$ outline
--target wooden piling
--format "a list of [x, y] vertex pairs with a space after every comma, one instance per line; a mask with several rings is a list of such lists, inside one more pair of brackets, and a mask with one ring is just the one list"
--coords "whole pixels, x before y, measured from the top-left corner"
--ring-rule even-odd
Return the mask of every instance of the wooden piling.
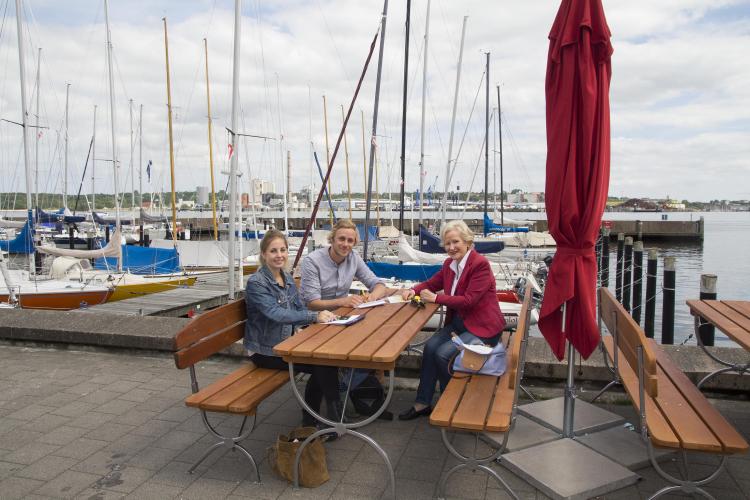
[[[700, 278], [700, 294], [699, 296], [701, 300], [717, 300], [717, 276], [713, 274], [702, 274]], [[715, 334], [715, 327], [711, 324], [702, 319], [701, 320], [702, 326], [700, 326], [698, 334], [700, 335], [701, 342], [706, 346], [714, 346]]]
[[662, 283], [663, 295], [662, 331], [661, 344], [674, 344], [674, 325], [675, 303], [676, 267], [676, 261], [675, 257], [664, 257], [663, 285]]
[[622, 270], [624, 251], [624, 243], [625, 237], [624, 233], [618, 233], [617, 240], [617, 246], [616, 269], [615, 273], [616, 277], [615, 292], [616, 298], [618, 302], [622, 302]]
[[635, 241], [633, 247], [633, 262], [632, 285], [632, 318], [640, 325], [642, 313], [642, 301], [643, 269], [643, 241]]
[[610, 231], [608, 228], [604, 228], [603, 231], [602, 245], [601, 268], [601, 286], [605, 287], [609, 287], [609, 263], [610, 259], [609, 242], [609, 235]]
[[622, 280], [623, 280], [622, 304], [625, 310], [629, 312], [631, 311], [631, 295], [632, 273], [633, 247], [633, 237], [626, 237], [624, 245], [623, 272]]
[[644, 321], [644, 332], [648, 338], [654, 338], [655, 309], [656, 301], [656, 285], [658, 262], [658, 253], [656, 249], [650, 249], [648, 253], [647, 263], [646, 280], [645, 318]]
[[69, 226], [68, 228], [69, 244], [69, 249], [74, 249], [75, 247], [74, 234], [74, 230], [73, 226]]

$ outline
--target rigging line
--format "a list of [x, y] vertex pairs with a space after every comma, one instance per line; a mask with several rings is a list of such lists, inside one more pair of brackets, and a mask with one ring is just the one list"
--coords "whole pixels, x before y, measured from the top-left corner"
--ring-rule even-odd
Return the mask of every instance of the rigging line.
[[6, 0], [4, 9], [3, 10], [3, 15], [2, 22], [0, 25], [0, 43], [2, 43], [5, 25], [5, 23], [7, 16], [7, 11], [9, 0]]
[[[466, 136], [469, 127], [471, 123], [471, 119], [477, 103], [478, 97], [484, 83], [484, 79], [485, 71], [483, 71], [481, 76], [480, 81], [469, 116], [467, 120], [466, 125], [456, 156], [453, 167], [450, 172], [448, 179], [448, 186], [453, 179], [453, 175], [457, 166], [458, 162]], [[449, 157], [448, 162], [452, 161]]]
[[[463, 218], [471, 196], [478, 169], [481, 163], [482, 158], [484, 157], [484, 153], [483, 148], [484, 144], [487, 139], [486, 134], [482, 143], [475, 167], [470, 185], [467, 191], [466, 199], [462, 211], [462, 218]], [[494, 115], [494, 109], [490, 116], [490, 120], [492, 120]]]

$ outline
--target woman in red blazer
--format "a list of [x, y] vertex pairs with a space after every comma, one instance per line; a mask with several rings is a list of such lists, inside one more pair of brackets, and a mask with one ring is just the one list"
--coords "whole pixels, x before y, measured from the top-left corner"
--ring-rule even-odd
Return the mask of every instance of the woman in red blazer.
[[440, 271], [427, 281], [403, 293], [404, 300], [419, 294], [423, 301], [445, 305], [447, 309], [446, 326], [434, 334], [427, 342], [424, 349], [418, 390], [415, 404], [399, 415], [400, 420], [409, 420], [431, 413], [436, 381], [440, 383], [442, 392], [450, 379], [449, 363], [458, 351], [450, 339], [453, 332], [459, 335], [464, 343], [474, 343], [478, 340], [487, 345], [495, 346], [505, 325], [497, 300], [495, 279], [488, 260], [473, 249], [474, 234], [463, 221], [455, 220], [447, 223], [441, 231], [442, 241], [449, 258], [445, 261]]

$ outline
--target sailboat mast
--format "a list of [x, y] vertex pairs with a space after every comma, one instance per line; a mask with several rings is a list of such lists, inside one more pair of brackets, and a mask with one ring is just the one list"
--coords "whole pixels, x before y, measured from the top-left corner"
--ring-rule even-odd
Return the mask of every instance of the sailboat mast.
[[[324, 95], [322, 96], [323, 100], [324, 122], [324, 129], [326, 152], [326, 165], [330, 165], [330, 154], [328, 134], [327, 113], [327, 109], [326, 96]], [[331, 187], [331, 180], [329, 176], [328, 185], [328, 193], [329, 199], [333, 195]], [[334, 213], [331, 205], [330, 212], [330, 221], [332, 228], [334, 223]]]
[[367, 179], [368, 179], [367, 170], [366, 141], [365, 133], [365, 124], [364, 113], [361, 109], [362, 142], [363, 162], [363, 177], [364, 187], [363, 194], [367, 197], [367, 188], [368, 184]]
[[366, 204], [364, 232], [363, 253], [363, 259], [367, 261], [367, 254], [369, 238], [369, 227], [371, 203], [373, 168], [374, 170], [377, 130], [377, 126], [382, 68], [386, 27], [388, 0], [384, 0], [384, 4], [381, 21], [381, 36], [380, 40], [376, 83], [374, 103], [373, 120], [369, 161], [369, 174], [367, 177]]
[[[289, 183], [284, 171], [284, 156], [283, 154], [284, 148], [283, 144], [284, 138], [282, 127], [281, 107], [279, 81], [278, 73], [276, 73], [277, 106], [279, 133], [279, 157], [283, 182], [283, 210], [286, 234], [289, 234], [288, 207], [289, 198], [288, 195]], [[288, 164], [287, 168], [291, 168], [291, 164]]]
[[425, 115], [426, 95], [427, 73], [429, 24], [431, 0], [428, 0], [425, 25], [423, 64], [422, 87], [421, 114], [420, 141], [420, 164], [419, 195], [419, 224], [423, 225], [424, 184], [424, 180], [426, 173], [424, 167], [424, 153], [425, 131]]
[[[486, 216], [488, 212], [488, 185], [489, 163], [489, 83], [490, 59], [490, 52], [486, 52], [486, 69], [485, 73], [486, 81], [486, 95], [485, 118], [485, 175], [484, 198], [484, 215]], [[485, 235], [486, 237], [486, 230]]]
[[503, 158], [502, 135], [502, 119], [500, 95], [500, 86], [497, 84], [498, 112], [497, 116], [498, 120], [498, 128], [499, 148], [500, 170], [500, 184], [501, 218], [501, 225], [504, 225], [504, 206], [503, 183]]
[[[237, 148], [239, 144], [237, 132], [239, 101], [240, 48], [241, 28], [241, 0], [235, 0], [234, 38], [233, 45], [233, 68], [232, 91], [231, 126], [232, 155], [230, 159], [229, 200], [229, 232], [228, 265], [229, 296], [230, 300], [234, 299], [236, 294], [237, 278], [235, 272], [235, 241], [236, 237], [235, 230], [237, 203], [237, 187], [238, 155]], [[240, 266], [240, 280], [243, 270]]]
[[141, 104], [139, 108], [139, 172], [139, 209], [143, 207], [143, 199], [142, 176], [142, 167], [143, 163], [142, 158], [142, 141], [143, 137], [142, 128], [143, 122], [142, 118], [143, 110], [143, 104]]
[[134, 141], [133, 118], [133, 98], [129, 99], [130, 133], [130, 163], [129, 167], [131, 180], [131, 212], [134, 213], [135, 203], [134, 193], [135, 189], [134, 178]]
[[[29, 155], [27, 129], [27, 108], [25, 78], [25, 55], [23, 47], [22, 24], [22, 18], [23, 14], [22, 9], [21, 0], [16, 0], [16, 10], [17, 30], [19, 54], [19, 60], [21, 95], [23, 145], [26, 189], [26, 200], [28, 219], [31, 224], [32, 216], [31, 208], [32, 204], [31, 193], [31, 174], [29, 162]], [[35, 274], [36, 271], [35, 267], [34, 254], [29, 252], [29, 272]]]
[[[352, 206], [351, 187], [350, 177], [349, 162], [348, 146], [347, 142], [346, 131], [344, 131], [345, 164], [346, 166], [347, 188], [348, 198], [349, 216], [350, 220], [353, 220]], [[345, 119], [345, 114], [344, 109], [342, 104], [341, 106], [342, 120]]]
[[460, 84], [461, 69], [465, 35], [466, 27], [468, 16], [464, 16], [463, 21], [458, 63], [452, 113], [450, 133], [448, 155], [442, 205], [442, 215], [441, 220], [444, 225], [446, 221], [446, 213], [449, 187], [451, 178], [451, 160], [453, 144], [456, 110]]
[[67, 199], [68, 191], [68, 161], [69, 139], [69, 93], [70, 85], [69, 82], [66, 86], [65, 118], [64, 154], [64, 168], [63, 191], [63, 206], [66, 210], [68, 207]]
[[35, 203], [35, 207], [39, 208], [39, 135], [40, 127], [39, 129], [40, 109], [40, 70], [41, 52], [42, 48], [38, 48], [38, 52], [36, 78], [36, 102], [35, 125], [35, 164], [34, 183]]
[[172, 236], [173, 242], [176, 242], [176, 232], [177, 228], [176, 211], [176, 200], [175, 187], [174, 164], [173, 134], [172, 115], [171, 92], [171, 86], [169, 64], [168, 37], [167, 30], [167, 23], [166, 18], [163, 18], [165, 43], [166, 67], [166, 78], [168, 118], [168, 133], [169, 143], [170, 165], [171, 194], [172, 214]]
[[208, 134], [209, 156], [210, 170], [211, 192], [212, 221], [214, 233], [214, 239], [218, 241], [218, 230], [216, 212], [216, 207], [215, 184], [213, 158], [212, 133], [212, 123], [211, 110], [210, 95], [208, 63], [208, 58], [207, 39], [204, 38], [206, 84], [207, 109], [208, 117]]
[[92, 144], [92, 153], [91, 160], [92, 158], [91, 180], [92, 202], [92, 211], [96, 210], [95, 193], [96, 195], [95, 178], [95, 172], [96, 150], [96, 119], [97, 105], [94, 105], [93, 121]]
[[[108, 12], [108, 1], [104, 0], [104, 6], [106, 30], [107, 48], [108, 76], [111, 122], [112, 154], [112, 159], [114, 175], [114, 198], [116, 219], [115, 226], [118, 235], [121, 226], [119, 194], [119, 183], [117, 151], [116, 134], [116, 114], [114, 90], [114, 81], [112, 59], [112, 46]], [[122, 272], [122, 259], [117, 259], [117, 271]], [[120, 242], [115, 243], [120, 244]]]
[[405, 159], [406, 137], [407, 101], [408, 71], [409, 55], [410, 16], [411, 0], [407, 0], [405, 28], [405, 47], [404, 64], [403, 87], [402, 110], [401, 153], [400, 199], [399, 200], [400, 204], [399, 217], [399, 231], [403, 233], [404, 206], [405, 198]]

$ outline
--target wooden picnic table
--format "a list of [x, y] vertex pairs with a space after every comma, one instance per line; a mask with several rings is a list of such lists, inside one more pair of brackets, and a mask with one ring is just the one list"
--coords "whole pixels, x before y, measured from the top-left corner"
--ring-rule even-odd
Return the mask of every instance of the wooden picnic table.
[[700, 326], [707, 323], [712, 324], [728, 337], [750, 353], [750, 301], [722, 300], [688, 300], [687, 304], [694, 318], [695, 334], [698, 345], [703, 349], [706, 354], [724, 367], [708, 374], [697, 384], [699, 388], [709, 379], [721, 373], [734, 371], [741, 375], [750, 369], [750, 363], [731, 363], [719, 358], [705, 347], [699, 333]]
[[[381, 407], [374, 414], [359, 422], [346, 422], [342, 420], [338, 422], [325, 418], [310, 409], [294, 383], [291, 383], [292, 390], [301, 406], [318, 420], [329, 427], [322, 429], [308, 437], [297, 450], [294, 471], [294, 485], [299, 486], [298, 468], [303, 448], [314, 439], [325, 434], [335, 433], [339, 436], [348, 434], [361, 439], [374, 448], [385, 462], [389, 473], [392, 497], [395, 498], [395, 476], [393, 467], [387, 454], [375, 440], [356, 430], [374, 421], [388, 407], [394, 388], [394, 370], [397, 359], [440, 306], [428, 303], [421, 307], [402, 302], [361, 309], [341, 308], [336, 311], [337, 315], [364, 314], [364, 319], [349, 326], [317, 324], [308, 327], [275, 346], [273, 351], [288, 363], [290, 376], [294, 382], [294, 364], [322, 365], [387, 371], [389, 376], [387, 394]], [[396, 289], [393, 294], [400, 292]]]

